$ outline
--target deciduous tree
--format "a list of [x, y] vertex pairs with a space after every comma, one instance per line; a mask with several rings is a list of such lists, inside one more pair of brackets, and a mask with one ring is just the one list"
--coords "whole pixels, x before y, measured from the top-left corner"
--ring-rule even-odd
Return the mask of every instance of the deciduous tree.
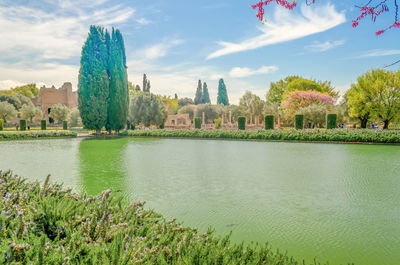
[[4, 102], [0, 102], [0, 118], [3, 119], [4, 123], [8, 122], [6, 121], [13, 118], [16, 117], [17, 113], [17, 112], [14, 106], [11, 104], [7, 102], [3, 101]]
[[36, 107], [31, 103], [32, 104], [27, 104], [23, 105], [20, 111], [22, 115], [22, 118], [28, 120], [32, 123], [34, 118], [37, 121], [41, 119], [43, 115], [42, 111], [40, 107]]
[[49, 115], [49, 117], [56, 121], [60, 124], [64, 121], [68, 120], [69, 118], [70, 111], [69, 108], [64, 105], [60, 104], [57, 104], [52, 106], [51, 111]]
[[130, 110], [128, 118], [130, 123], [134, 125], [138, 125], [141, 124], [147, 127], [151, 125], [163, 126], [167, 118], [168, 114], [162, 101], [159, 97], [153, 94], [149, 93], [138, 93], [133, 96], [130, 103]]

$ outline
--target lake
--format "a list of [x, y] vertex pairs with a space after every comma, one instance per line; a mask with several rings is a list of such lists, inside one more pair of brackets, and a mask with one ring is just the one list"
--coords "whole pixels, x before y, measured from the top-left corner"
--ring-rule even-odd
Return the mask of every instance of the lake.
[[297, 259], [306, 258], [310, 263], [315, 256], [321, 262], [328, 261], [332, 264], [346, 264], [350, 262], [366, 265], [387, 265], [400, 264], [400, 146], [382, 145], [331, 144], [303, 143], [282, 143], [241, 141], [134, 138], [116, 138], [112, 139], [65, 139], [0, 142], [0, 170], [12, 169], [16, 173], [29, 179], [43, 181], [49, 173], [53, 182], [60, 182], [80, 193], [86, 192], [93, 195], [109, 188], [122, 191], [129, 200], [146, 200], [147, 206], [162, 214], [168, 219], [175, 217], [185, 225], [196, 227], [202, 232], [213, 226], [219, 235], [225, 235], [232, 231], [232, 242], [269, 242], [274, 249], [286, 250]]

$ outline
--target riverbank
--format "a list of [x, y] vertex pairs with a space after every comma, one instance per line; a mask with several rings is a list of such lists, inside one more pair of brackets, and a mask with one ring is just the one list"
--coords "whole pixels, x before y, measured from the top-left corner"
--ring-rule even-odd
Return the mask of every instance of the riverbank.
[[289, 130], [271, 130], [249, 131], [240, 131], [218, 130], [209, 131], [207, 130], [133, 130], [125, 131], [120, 134], [121, 136], [140, 137], [156, 137], [179, 138], [196, 138], [219, 139], [257, 140], [278, 141], [289, 141], [312, 142], [326, 142], [349, 143], [357, 143], [400, 144], [400, 131], [390, 130], [384, 130], [341, 129], [327, 130], [323, 129], [297, 130], [291, 129]]
[[77, 132], [70, 131], [66, 130], [53, 130], [39, 131], [35, 131], [31, 130], [33, 131], [0, 131], [0, 140], [25, 140], [36, 139], [41, 138], [39, 139], [54, 138], [73, 138], [78, 136]]
[[0, 263], [69, 264], [197, 264], [275, 264], [288, 265], [303, 264], [296, 261], [287, 255], [274, 251], [267, 245], [255, 245], [247, 246], [230, 244], [229, 237], [221, 238], [214, 235], [212, 231], [202, 234], [191, 228], [185, 227], [173, 220], [168, 222], [160, 215], [143, 207], [144, 202], [137, 202], [127, 205], [122, 202], [122, 197], [118, 193], [113, 194], [109, 189], [94, 197], [80, 196], [68, 190], [63, 189], [61, 185], [49, 183], [48, 178], [42, 186], [36, 182], [30, 183], [21, 178], [10, 173], [0, 172], [1, 213], [0, 218]]

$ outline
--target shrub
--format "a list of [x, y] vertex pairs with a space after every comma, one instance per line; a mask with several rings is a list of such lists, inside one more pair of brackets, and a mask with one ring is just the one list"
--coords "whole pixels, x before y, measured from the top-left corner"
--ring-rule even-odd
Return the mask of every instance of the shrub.
[[63, 130], [68, 130], [68, 122], [67, 121], [63, 121]]
[[238, 117], [238, 129], [241, 130], [245, 130], [246, 128], [246, 118], [242, 116]]
[[327, 129], [333, 129], [337, 128], [337, 114], [328, 114], [327, 117]]
[[27, 126], [26, 120], [21, 119], [20, 122], [20, 129], [21, 131], [25, 131], [26, 129], [26, 124]]
[[30, 139], [45, 138], [72, 137], [76, 137], [77, 133], [76, 132], [66, 131], [54, 131], [48, 130], [46, 131], [32, 130], [30, 131], [1, 131], [0, 134], [0, 140], [15, 140]]
[[0, 131], [2, 131], [4, 127], [4, 120], [2, 119], [0, 119]]
[[296, 115], [295, 116], [295, 127], [297, 130], [301, 130], [304, 129], [304, 115], [298, 114]]
[[200, 117], [195, 117], [195, 129], [201, 129], [202, 122], [202, 118]]
[[272, 115], [266, 115], [264, 118], [264, 125], [266, 130], [273, 130], [274, 128], [274, 116]]
[[222, 119], [220, 118], [218, 118], [214, 120], [215, 125], [215, 129], [221, 129], [222, 127]]
[[47, 128], [47, 121], [45, 120], [41, 120], [41, 130], [46, 130]]
[[131, 130], [135, 130], [135, 124], [131, 124], [131, 129], [130, 127]]

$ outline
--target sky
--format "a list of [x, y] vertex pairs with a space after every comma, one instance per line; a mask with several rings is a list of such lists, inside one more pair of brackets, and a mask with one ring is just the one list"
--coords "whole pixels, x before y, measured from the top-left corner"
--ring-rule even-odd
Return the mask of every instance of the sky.
[[[305, 6], [305, 0], [297, 0], [298, 4], [295, 10], [289, 11], [275, 5], [268, 6], [265, 15], [267, 21], [263, 26], [254, 15], [258, 12], [248, 6], [258, 1], [244, 0], [203, 0], [199, 1], [167, 0], [123, 0], [119, 1], [105, 0], [90, 1], [84, 0], [18, 0], [6, 1], [0, 0], [0, 90], [28, 83], [59, 87], [65, 82], [71, 82], [77, 90], [81, 50], [87, 36], [90, 25], [100, 25], [110, 29], [115, 26], [123, 34], [127, 56], [128, 78], [133, 84], [142, 84], [142, 77], [145, 72], [151, 82], [151, 89], [155, 94], [194, 98], [198, 80], [207, 82], [212, 103], [216, 103], [218, 80], [224, 78], [231, 103], [237, 104], [241, 96], [247, 91], [251, 91], [264, 99], [271, 82], [279, 81], [289, 75], [300, 75], [306, 78], [331, 81], [339, 92], [343, 93], [356, 81], [358, 76], [371, 69], [382, 67], [400, 59], [400, 29], [392, 29], [379, 36], [375, 36], [375, 31], [385, 28], [394, 21], [393, 8], [389, 2], [390, 13], [381, 16], [374, 24], [368, 17], [355, 30], [350, 22], [360, 13], [355, 6], [366, 2], [358, 0], [317, 0], [314, 6]], [[389, 69], [395, 70], [400, 69], [397, 65]]]

